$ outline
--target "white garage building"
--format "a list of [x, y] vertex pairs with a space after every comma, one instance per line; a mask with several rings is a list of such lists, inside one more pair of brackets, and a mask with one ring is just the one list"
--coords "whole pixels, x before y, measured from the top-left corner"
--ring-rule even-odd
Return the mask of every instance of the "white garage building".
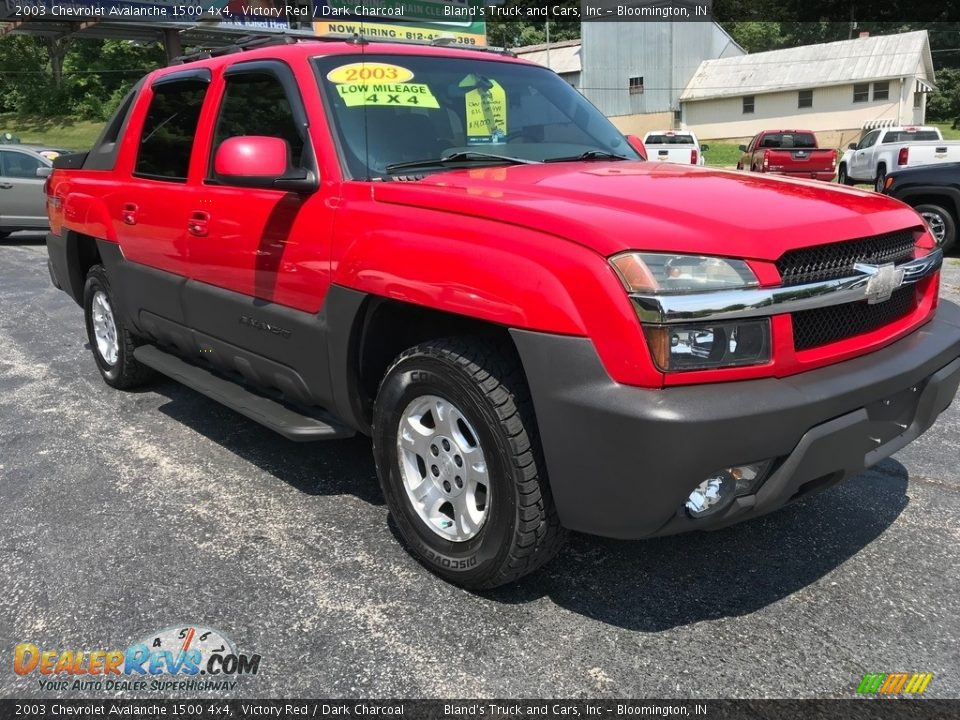
[[885, 36], [863, 36], [850, 40], [744, 55], [736, 55], [703, 61], [680, 96], [681, 124], [701, 138], [734, 142], [745, 141], [763, 129], [806, 129], [816, 132], [822, 147], [841, 147], [857, 138], [864, 128], [925, 122], [926, 94], [936, 89], [928, 36], [926, 30]]

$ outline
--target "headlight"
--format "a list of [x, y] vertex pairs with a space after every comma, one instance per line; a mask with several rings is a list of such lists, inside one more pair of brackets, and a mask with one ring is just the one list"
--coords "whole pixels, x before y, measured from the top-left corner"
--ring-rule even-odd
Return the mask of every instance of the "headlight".
[[[771, 356], [770, 321], [766, 317], [741, 321], [697, 322], [662, 325], [645, 325], [644, 329], [654, 362], [661, 371], [668, 372], [711, 369], [769, 363]], [[627, 291], [631, 293], [653, 295], [673, 295], [746, 289], [758, 286], [759, 282], [747, 263], [742, 260], [703, 256], [637, 252], [629, 252], [612, 257], [610, 262]]]
[[770, 361], [770, 324], [768, 318], [730, 322], [696, 323], [678, 325], [648, 326], [644, 328], [655, 364], [660, 370], [668, 372], [709, 369], [762, 364]]
[[714, 257], [652, 253], [628, 252], [613, 257], [610, 261], [624, 286], [630, 292], [663, 293], [749, 288], [759, 286], [757, 278], [744, 261]]

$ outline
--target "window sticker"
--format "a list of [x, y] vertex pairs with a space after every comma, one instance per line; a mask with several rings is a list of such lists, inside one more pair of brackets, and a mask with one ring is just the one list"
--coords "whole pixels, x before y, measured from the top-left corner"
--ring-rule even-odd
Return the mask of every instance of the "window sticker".
[[465, 94], [467, 133], [468, 144], [503, 143], [507, 134], [507, 102], [506, 93], [499, 83], [477, 74], [470, 74], [459, 83], [460, 88], [472, 88]]
[[415, 77], [411, 70], [400, 66], [384, 63], [361, 63], [348, 64], [335, 68], [327, 73], [327, 79], [335, 84], [337, 92], [348, 107], [376, 105], [387, 106], [401, 106], [439, 109], [439, 104], [427, 84], [407, 82]]
[[360, 83], [356, 84], [338, 84], [335, 89], [348, 107], [376, 105], [402, 107], [416, 107], [438, 109], [439, 105], [428, 85], [412, 83]]
[[334, 84], [380, 82], [397, 83], [406, 82], [414, 78], [414, 74], [411, 70], [397, 65], [382, 63], [365, 63], [361, 62], [344, 65], [333, 69], [327, 73], [327, 79]]

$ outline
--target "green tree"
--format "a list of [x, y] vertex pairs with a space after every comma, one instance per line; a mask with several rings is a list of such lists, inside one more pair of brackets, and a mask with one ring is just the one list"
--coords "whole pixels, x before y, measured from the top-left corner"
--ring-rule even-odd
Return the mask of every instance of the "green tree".
[[930, 120], [951, 121], [954, 128], [960, 126], [960, 68], [943, 68], [937, 73], [936, 82], [940, 91], [929, 96], [927, 106], [927, 115]]

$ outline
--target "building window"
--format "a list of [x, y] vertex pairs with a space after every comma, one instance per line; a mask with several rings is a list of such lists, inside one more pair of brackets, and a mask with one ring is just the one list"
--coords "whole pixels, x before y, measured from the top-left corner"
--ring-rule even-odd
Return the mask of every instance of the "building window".
[[923, 93], [919, 92], [915, 92], [913, 96], [913, 108], [922, 108], [922, 103]]
[[801, 90], [798, 94], [798, 108], [813, 108], [813, 89], [809, 90]]
[[755, 109], [755, 99], [753, 95], [749, 96], [744, 96], [742, 99], [742, 110], [743, 114], [753, 114]]
[[863, 84], [855, 84], [853, 87], [853, 103], [868, 102], [869, 100], [869, 86], [868, 82]]
[[889, 100], [889, 82], [873, 83], [873, 101], [882, 100]]
[[629, 90], [630, 94], [642, 94], [644, 91], [644, 80], [643, 76], [629, 77]]

